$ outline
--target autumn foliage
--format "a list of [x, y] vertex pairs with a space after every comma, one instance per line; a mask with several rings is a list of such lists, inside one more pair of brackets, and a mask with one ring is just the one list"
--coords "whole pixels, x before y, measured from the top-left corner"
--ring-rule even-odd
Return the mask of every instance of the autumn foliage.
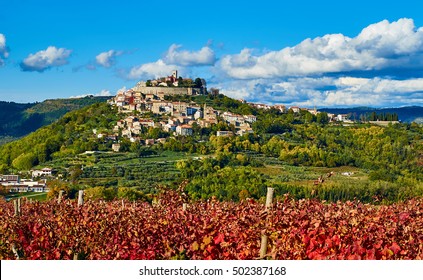
[[148, 203], [115, 201], [109, 202], [89, 201], [79, 208], [75, 201], [64, 200], [59, 204], [53, 200], [46, 202], [23, 203], [20, 216], [15, 216], [12, 202], [0, 201], [0, 259], [15, 259], [17, 254], [20, 259], [73, 259], [75, 255], [80, 259], [257, 259], [259, 255], [261, 234], [266, 233], [269, 238], [267, 259], [423, 259], [423, 199], [416, 199], [387, 206], [376, 206], [357, 202], [341, 202], [329, 204], [316, 200], [296, 200], [286, 196], [275, 202], [272, 210], [265, 212], [262, 204], [254, 200], [245, 200], [239, 203], [210, 200], [190, 203], [184, 212], [182, 205], [185, 199], [174, 192], [167, 192], [162, 194], [153, 205]]

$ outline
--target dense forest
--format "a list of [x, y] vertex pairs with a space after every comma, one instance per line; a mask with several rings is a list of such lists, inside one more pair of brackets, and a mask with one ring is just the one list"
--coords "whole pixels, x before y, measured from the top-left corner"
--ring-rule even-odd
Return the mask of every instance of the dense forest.
[[57, 121], [36, 131], [21, 139], [1, 146], [0, 151], [1, 165], [0, 172], [5, 168], [11, 167], [20, 170], [28, 170], [36, 165], [44, 163], [52, 159], [70, 155], [74, 155], [89, 150], [94, 150], [101, 149], [96, 141], [87, 141], [92, 135], [92, 129], [98, 128], [110, 129], [113, 121], [117, 121], [117, 116], [116, 111], [112, 110], [107, 103], [97, 103], [95, 104], [66, 114]]
[[105, 101], [106, 97], [86, 97], [84, 98], [61, 99], [47, 100], [42, 102], [22, 104], [11, 102], [0, 101], [0, 144], [5, 143], [28, 134], [36, 130], [57, 120], [68, 112], [73, 111], [92, 104]]

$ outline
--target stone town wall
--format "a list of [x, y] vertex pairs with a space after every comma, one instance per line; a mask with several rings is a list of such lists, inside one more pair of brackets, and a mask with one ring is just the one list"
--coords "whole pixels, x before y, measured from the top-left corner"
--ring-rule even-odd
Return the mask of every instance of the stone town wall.
[[197, 88], [175, 87], [152, 87], [140, 86], [136, 86], [132, 89], [136, 92], [140, 92], [144, 94], [164, 95], [194, 95], [205, 94], [206, 90], [202, 88]]

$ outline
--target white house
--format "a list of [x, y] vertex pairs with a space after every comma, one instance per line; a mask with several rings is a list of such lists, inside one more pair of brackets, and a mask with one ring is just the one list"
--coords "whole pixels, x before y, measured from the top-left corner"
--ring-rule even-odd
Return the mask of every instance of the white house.
[[192, 127], [189, 125], [181, 125], [176, 127], [176, 132], [178, 135], [187, 136], [192, 135], [193, 133]]
[[204, 115], [202, 111], [200, 110], [199, 110], [195, 112], [194, 115], [194, 119], [196, 120], [200, 118], [203, 118]]
[[215, 134], [219, 137], [226, 136], [232, 136], [234, 135], [232, 131], [217, 131], [217, 134]]
[[343, 122], [348, 120], [348, 115], [346, 114], [338, 114], [336, 118], [337, 121]]
[[32, 177], [38, 177], [47, 176], [51, 176], [52, 174], [52, 169], [50, 168], [44, 168], [40, 170], [32, 170]]
[[120, 148], [121, 145], [119, 144], [112, 144], [112, 150], [115, 152], [119, 152]]
[[255, 132], [250, 128], [245, 128], [247, 129], [241, 129], [236, 132], [237, 135], [242, 136], [247, 134], [251, 134]]
[[246, 122], [252, 123], [257, 121], [257, 117], [253, 115], [244, 115], [244, 118]]
[[301, 110], [299, 107], [295, 106], [289, 108], [295, 113], [300, 113], [300, 109]]
[[176, 131], [177, 125], [173, 124], [165, 124], [167, 125], [163, 126], [163, 130], [167, 132], [172, 132]]
[[140, 125], [148, 127], [153, 127], [155, 126], [155, 122], [151, 119], [140, 119], [139, 122]]

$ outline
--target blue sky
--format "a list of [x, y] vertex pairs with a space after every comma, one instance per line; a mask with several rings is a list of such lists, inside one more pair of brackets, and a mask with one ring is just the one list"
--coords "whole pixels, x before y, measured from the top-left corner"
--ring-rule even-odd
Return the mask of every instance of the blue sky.
[[257, 2], [211, 1], [60, 1], [3, 0], [0, 6], [0, 100], [20, 102], [42, 101], [51, 98], [61, 98], [88, 94], [99, 95], [115, 94], [119, 89], [132, 87], [139, 81], [169, 74], [172, 69], [177, 69], [182, 77], [204, 77], [208, 82], [208, 87], [217, 87], [226, 95], [255, 102], [315, 107], [374, 106], [378, 107], [416, 105], [423, 105], [423, 4], [419, 1], [289, 1], [261, 1]]

